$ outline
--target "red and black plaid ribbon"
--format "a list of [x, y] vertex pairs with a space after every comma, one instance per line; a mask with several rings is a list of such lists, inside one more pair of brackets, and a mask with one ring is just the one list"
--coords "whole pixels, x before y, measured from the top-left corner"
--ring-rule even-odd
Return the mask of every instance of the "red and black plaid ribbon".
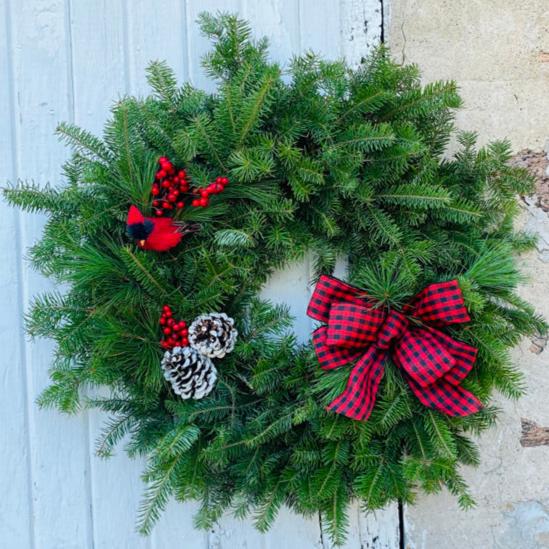
[[323, 369], [334, 369], [356, 360], [344, 392], [329, 404], [328, 409], [357, 420], [367, 420], [373, 408], [379, 384], [383, 376], [385, 359], [390, 356], [394, 363], [403, 370], [412, 391], [424, 405], [452, 416], [465, 416], [477, 412], [483, 406], [474, 395], [460, 386], [476, 361], [477, 349], [465, 343], [457, 341], [435, 328], [470, 321], [457, 280], [432, 284], [419, 293], [404, 309], [404, 313], [394, 310], [386, 311], [362, 290], [329, 276], [323, 275], [317, 284], [310, 301], [307, 312], [308, 316], [325, 323], [313, 333], [313, 342], [318, 359]]

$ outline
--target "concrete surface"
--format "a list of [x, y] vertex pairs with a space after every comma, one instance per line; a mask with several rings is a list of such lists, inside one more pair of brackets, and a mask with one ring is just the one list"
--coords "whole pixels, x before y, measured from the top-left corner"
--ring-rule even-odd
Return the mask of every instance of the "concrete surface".
[[464, 129], [479, 130], [482, 141], [508, 137], [517, 151], [524, 148], [541, 149], [548, 135], [549, 105], [549, 0], [386, 0], [385, 13], [385, 37], [397, 60], [417, 63], [421, 67], [425, 81], [444, 79], [454, 79], [458, 82], [465, 104], [458, 116], [459, 126]]
[[[524, 149], [543, 150], [549, 136], [549, 0], [391, 0], [385, 6], [385, 37], [398, 61], [418, 63], [426, 82], [441, 79], [455, 79], [460, 87], [465, 106], [457, 116], [458, 127], [478, 131], [481, 144], [497, 138], [509, 138], [516, 152]], [[420, 497], [417, 506], [405, 509], [406, 531], [406, 546], [411, 549], [532, 549], [549, 548], [549, 446], [521, 447], [521, 417], [549, 428], [549, 351], [545, 340], [533, 342], [525, 341], [514, 353], [514, 360], [525, 373], [528, 395], [516, 403], [498, 399], [502, 412], [498, 426], [485, 434], [480, 440], [482, 463], [478, 469], [466, 469], [464, 474], [478, 503], [477, 509], [461, 512], [450, 495]], [[539, 312], [549, 319], [549, 214], [540, 207], [545, 201], [541, 194], [526, 200], [522, 222], [527, 229], [539, 236], [538, 249], [522, 258], [522, 266], [529, 279], [522, 289], [522, 295], [537, 306]]]

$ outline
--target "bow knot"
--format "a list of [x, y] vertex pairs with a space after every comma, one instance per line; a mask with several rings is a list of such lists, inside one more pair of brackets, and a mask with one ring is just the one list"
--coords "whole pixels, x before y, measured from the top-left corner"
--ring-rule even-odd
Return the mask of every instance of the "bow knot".
[[481, 409], [480, 400], [459, 385], [471, 369], [476, 359], [477, 350], [465, 343], [457, 341], [434, 327], [470, 321], [457, 280], [428, 285], [401, 312], [393, 309], [387, 311], [363, 291], [332, 277], [323, 275], [320, 279], [311, 298], [307, 312], [309, 316], [324, 323], [313, 333], [313, 344], [322, 369], [337, 368], [355, 360], [346, 389], [327, 408], [355, 419], [364, 420], [368, 418], [374, 405], [379, 384], [383, 376], [385, 360], [390, 357], [395, 364], [402, 369], [412, 391], [424, 405], [454, 416], [465, 416]]
[[397, 343], [405, 334], [409, 324], [408, 319], [401, 313], [395, 310], [391, 310], [387, 315], [378, 333], [377, 342], [377, 347], [384, 350], [388, 350], [392, 344]]

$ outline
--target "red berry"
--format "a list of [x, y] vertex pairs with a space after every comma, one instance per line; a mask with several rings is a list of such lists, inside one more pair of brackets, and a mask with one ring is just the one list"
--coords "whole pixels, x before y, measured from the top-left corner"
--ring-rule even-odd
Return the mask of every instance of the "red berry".
[[169, 160], [168, 159], [168, 158], [164, 156], [163, 156], [159, 158], [158, 162], [161, 164]]
[[204, 197], [199, 200], [199, 205], [202, 207], [207, 207], [209, 202], [207, 198], [205, 197]]
[[165, 310], [165, 316], [168, 317], [172, 317], [172, 313], [171, 309], [167, 308], [169, 309]]
[[225, 186], [229, 184], [229, 182], [228, 178], [224, 177], [222, 178], [221, 179], [220, 183]]
[[166, 189], [170, 187], [170, 183], [166, 180], [164, 181], [163, 181], [161, 185], [163, 187], [161, 188], [166, 188]]
[[203, 198], [208, 198], [210, 193], [209, 192], [207, 188], [205, 189], [201, 189], [200, 192], [200, 196]]
[[159, 322], [161, 326], [162, 325], [165, 325], [166, 323], [166, 319], [163, 317], [161, 317]]
[[193, 199], [191, 204], [192, 204], [193, 207], [197, 207], [201, 205], [201, 200], [197, 199]]
[[160, 192], [158, 188], [154, 187], [153, 186], [151, 193], [153, 196], [157, 196]]
[[156, 210], [155, 212], [156, 216], [162, 216], [163, 214], [164, 213], [160, 210]]
[[178, 202], [176, 205], [178, 209], [180, 209], [184, 207], [184, 202]]
[[171, 334], [172, 331], [170, 327], [167, 327], [163, 329], [163, 333], [167, 335]]
[[182, 340], [183, 346], [188, 346], [189, 341], [188, 338], [183, 338]]
[[187, 336], [188, 334], [188, 330], [187, 328], [183, 328], [180, 332], [182, 336]]
[[162, 179], [166, 177], [167, 174], [165, 170], [163, 169], [161, 169], [157, 171], [156, 176], [158, 179]]

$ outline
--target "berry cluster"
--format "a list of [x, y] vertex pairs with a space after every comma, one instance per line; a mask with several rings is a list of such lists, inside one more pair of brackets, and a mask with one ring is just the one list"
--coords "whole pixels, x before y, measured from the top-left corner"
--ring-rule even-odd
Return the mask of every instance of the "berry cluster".
[[153, 183], [151, 193], [153, 197], [153, 207], [157, 216], [161, 216], [165, 213], [175, 208], [180, 209], [184, 207], [183, 195], [189, 191], [190, 187], [185, 170], [176, 170], [173, 164], [165, 157], [161, 157], [159, 160], [160, 167], [157, 172], [155, 178], [155, 182]]
[[191, 199], [191, 205], [194, 207], [207, 207], [209, 204], [209, 197], [214, 194], [218, 194], [223, 191], [229, 180], [224, 177], [219, 177], [205, 188], [191, 189], [185, 170], [178, 170], [167, 157], [160, 157], [158, 162], [160, 167], [156, 173], [151, 192], [153, 199], [152, 205], [157, 216], [162, 216], [168, 212], [176, 209], [180, 209], [184, 207], [186, 198]]
[[194, 207], [206, 207], [209, 203], [209, 199], [210, 195], [217, 194], [221, 193], [229, 182], [228, 178], [224, 177], [217, 177], [215, 182], [210, 183], [207, 187], [199, 189], [193, 190], [193, 193], [197, 194], [201, 197], [193, 199], [191, 205]]
[[159, 323], [162, 327], [164, 338], [160, 341], [160, 345], [164, 350], [169, 350], [175, 347], [185, 347], [189, 345], [188, 334], [188, 328], [186, 322], [182, 320], [178, 321], [173, 318], [173, 313], [169, 305], [164, 305], [163, 308]]

